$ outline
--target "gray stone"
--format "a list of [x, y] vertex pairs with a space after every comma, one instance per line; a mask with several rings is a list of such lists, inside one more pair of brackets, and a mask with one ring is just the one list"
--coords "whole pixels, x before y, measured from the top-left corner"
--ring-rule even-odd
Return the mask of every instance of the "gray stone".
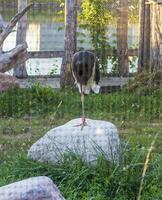
[[8, 89], [14, 88], [18, 88], [19, 86], [19, 84], [16, 78], [12, 76], [2, 73], [0, 73], [0, 92], [3, 91], [10, 90]]
[[56, 186], [56, 185], [53, 184], [52, 180], [47, 177], [43, 176], [39, 176], [41, 177], [34, 177], [21, 181], [14, 183], [1, 187], [0, 188], [0, 200], [66, 200], [61, 196], [60, 192]]
[[62, 157], [62, 155], [71, 152], [82, 156], [83, 159], [88, 162], [95, 162], [99, 155], [103, 155], [109, 160], [116, 163], [119, 161], [119, 140], [118, 131], [116, 127], [112, 123], [104, 121], [95, 120], [87, 119], [88, 126], [84, 127], [83, 131], [82, 129], [77, 125], [81, 123], [81, 119], [74, 119], [62, 126], [52, 129], [34, 144], [32, 146], [28, 152], [28, 157], [34, 160], [44, 162], [48, 162], [55, 163], [59, 162]]

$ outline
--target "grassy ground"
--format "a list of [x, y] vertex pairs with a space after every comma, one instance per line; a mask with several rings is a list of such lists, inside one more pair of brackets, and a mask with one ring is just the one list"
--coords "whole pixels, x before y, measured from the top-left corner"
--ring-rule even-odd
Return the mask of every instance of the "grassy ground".
[[144, 178], [144, 186], [141, 200], [158, 200], [162, 199], [162, 128], [162, 110], [161, 91], [155, 92], [148, 96], [137, 95], [132, 93], [121, 92], [110, 94], [92, 95], [85, 97], [86, 113], [89, 118], [107, 120], [112, 122], [118, 127], [122, 145], [124, 149], [122, 159], [120, 166], [116, 166], [110, 163], [103, 158], [98, 158], [97, 164], [92, 166], [87, 164], [78, 157], [73, 156], [65, 159], [60, 164], [55, 166], [45, 163], [38, 163], [27, 159], [26, 155], [29, 147], [49, 130], [70, 120], [73, 118], [80, 117], [81, 109], [79, 94], [72, 90], [54, 91], [49, 88], [42, 88], [38, 85], [28, 90], [16, 90], [0, 94], [0, 181], [0, 186], [32, 176], [45, 175], [51, 178], [59, 187], [65, 198], [69, 200], [132, 200], [137, 198], [141, 180], [142, 172], [148, 149], [156, 134], [159, 133], [149, 161], [148, 169]]

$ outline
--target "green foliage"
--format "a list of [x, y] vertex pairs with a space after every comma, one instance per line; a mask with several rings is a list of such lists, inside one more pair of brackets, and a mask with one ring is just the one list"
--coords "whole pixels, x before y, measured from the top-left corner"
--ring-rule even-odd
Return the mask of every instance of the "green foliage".
[[139, 23], [139, 9], [140, 5], [139, 7], [140, 2], [137, 0], [128, 0], [128, 5], [129, 5], [128, 9], [129, 7], [128, 11], [128, 15], [129, 23]]
[[80, 16], [81, 22], [81, 27], [82, 27], [86, 28], [89, 32], [90, 33], [91, 43], [96, 52], [101, 64], [103, 72], [106, 73], [107, 65], [107, 61], [106, 50], [110, 47], [107, 41], [107, 26], [112, 17], [107, 7], [108, 0], [84, 0], [81, 6], [82, 12]]
[[137, 74], [137, 75], [134, 80], [129, 81], [128, 85], [126, 86], [126, 90], [129, 90], [131, 92], [136, 92], [138, 94], [142, 94], [144, 95], [151, 94], [158, 90], [162, 88], [162, 72], [160, 71], [154, 72], [142, 71], [141, 73]]

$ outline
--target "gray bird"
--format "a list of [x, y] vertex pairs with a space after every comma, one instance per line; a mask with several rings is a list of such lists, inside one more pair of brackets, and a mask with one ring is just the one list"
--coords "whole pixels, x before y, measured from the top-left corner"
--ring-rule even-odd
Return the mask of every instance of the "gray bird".
[[94, 53], [93, 53], [89, 51], [78, 51], [80, 52], [75, 53], [72, 60], [72, 73], [78, 88], [81, 95], [82, 109], [82, 122], [79, 126], [83, 127], [82, 128], [82, 130], [84, 126], [87, 126], [87, 124], [84, 111], [84, 96], [85, 94], [89, 94], [91, 90], [95, 93], [98, 94], [100, 90], [99, 82], [100, 80], [100, 75], [99, 64], [97, 58]]

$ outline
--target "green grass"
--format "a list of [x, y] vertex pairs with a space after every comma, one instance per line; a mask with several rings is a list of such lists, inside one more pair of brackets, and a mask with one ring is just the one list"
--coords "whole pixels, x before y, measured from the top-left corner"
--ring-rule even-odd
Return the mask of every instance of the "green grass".
[[118, 127], [123, 151], [121, 162], [119, 166], [113, 165], [102, 157], [98, 158], [97, 165], [88, 165], [78, 156], [68, 154], [59, 165], [52, 165], [49, 163], [39, 163], [27, 159], [27, 151], [31, 145], [51, 129], [81, 115], [81, 109], [80, 98], [77, 92], [72, 90], [53, 90], [49, 88], [43, 88], [37, 85], [29, 89], [21, 89], [9, 91], [0, 94], [0, 182], [0, 186], [32, 176], [45, 175], [51, 178], [59, 187], [64, 197], [68, 200], [131, 200], [137, 199], [138, 192], [140, 185], [143, 167], [148, 149], [156, 134], [160, 133], [154, 147], [144, 181], [144, 186], [142, 194], [142, 200], [158, 200], [162, 199], [162, 132], [162, 114], [161, 91], [155, 91], [152, 95], [144, 96], [131, 93], [123, 92], [86, 96], [85, 101], [86, 113], [89, 118], [105, 120], [110, 121]]
[[[41, 115], [51, 115], [56, 114], [57, 118], [64, 118], [66, 115], [70, 118], [75, 117], [80, 115], [81, 110], [80, 97], [76, 91], [70, 90], [71, 91], [65, 90], [60, 91], [58, 90], [53, 90], [50, 88], [43, 88], [38, 85], [36, 85], [31, 88], [26, 90], [22, 89], [17, 89], [4, 93], [0, 94], [0, 116], [13, 117], [20, 117], [26, 115], [34, 116]], [[85, 107], [87, 115], [93, 118], [103, 119], [131, 121], [137, 118], [142, 121], [157, 120], [162, 117], [162, 102], [161, 98], [162, 92], [157, 90], [156, 92], [148, 96], [144, 96], [131, 93], [124, 92], [120, 92], [111, 94], [107, 94], [97, 95], [93, 94], [85, 97], [86, 105]], [[59, 106], [60, 102], [62, 104]], [[59, 109], [57, 110], [58, 105]]]

